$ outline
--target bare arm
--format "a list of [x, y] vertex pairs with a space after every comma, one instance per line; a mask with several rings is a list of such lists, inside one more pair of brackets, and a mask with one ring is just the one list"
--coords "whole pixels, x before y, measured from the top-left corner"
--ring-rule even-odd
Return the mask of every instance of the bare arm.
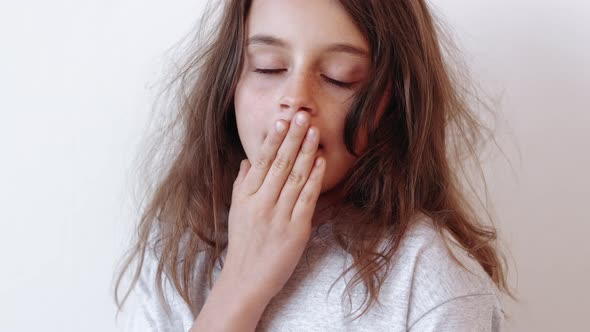
[[243, 161], [234, 184], [228, 223], [228, 249], [222, 272], [194, 324], [190, 332], [210, 332], [254, 331], [268, 303], [279, 292], [290, 277], [301, 256], [310, 237], [312, 218], [321, 189], [325, 166], [324, 158], [318, 156], [319, 133], [317, 128], [310, 128], [310, 115], [305, 112], [298, 112], [289, 124], [280, 119], [271, 129], [252, 164], [247, 160]]
[[189, 332], [195, 332], [208, 331], [213, 332], [254, 331], [261, 316], [270, 300], [267, 295], [243, 288], [238, 288], [239, 282], [233, 282], [228, 275], [223, 276], [223, 271], [214, 286], [194, 324]]

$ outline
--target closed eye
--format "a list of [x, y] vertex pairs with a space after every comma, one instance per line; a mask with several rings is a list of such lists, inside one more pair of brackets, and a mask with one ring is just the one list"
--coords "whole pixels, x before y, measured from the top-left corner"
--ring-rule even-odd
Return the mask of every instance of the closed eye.
[[[344, 82], [338, 81], [326, 76], [323, 76], [327, 82], [328, 82], [338, 87], [346, 89], [351, 89], [354, 85], [354, 83]], [[266, 69], [256, 68], [253, 72], [264, 74], [276, 75], [285, 70], [283, 69]]]

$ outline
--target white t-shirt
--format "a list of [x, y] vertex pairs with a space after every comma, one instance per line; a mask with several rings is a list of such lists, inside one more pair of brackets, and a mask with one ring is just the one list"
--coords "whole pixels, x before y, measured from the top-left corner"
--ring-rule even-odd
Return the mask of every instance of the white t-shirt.
[[[504, 330], [505, 319], [499, 291], [480, 265], [458, 245], [453, 245], [453, 253], [472, 273], [465, 270], [456, 263], [446, 249], [443, 240], [428, 218], [424, 217], [412, 227], [402, 241], [396, 254], [395, 263], [380, 289], [379, 302], [361, 317], [355, 320], [345, 318], [346, 314], [359, 308], [364, 298], [364, 287], [361, 282], [353, 289], [352, 306], [347, 295], [342, 299], [345, 282], [350, 280], [354, 273], [350, 272], [336, 282], [328, 294], [329, 289], [337, 278], [352, 261], [350, 255], [340, 249], [327, 238], [328, 230], [322, 226], [319, 233], [314, 231], [309, 243], [308, 254], [303, 256], [291, 277], [284, 287], [269, 303], [258, 324], [256, 331], [372, 331], [412, 331], [495, 332]], [[132, 294], [132, 302], [124, 307], [122, 330], [131, 332], [166, 331], [189, 331], [195, 319], [187, 305], [170, 283], [166, 283], [165, 291], [173, 315], [170, 320], [159, 302], [155, 282], [156, 261], [153, 256], [148, 256], [140, 279]], [[194, 301], [201, 309], [209, 293], [206, 272], [201, 261], [197, 258]], [[220, 271], [217, 265], [212, 277], [215, 282]]]

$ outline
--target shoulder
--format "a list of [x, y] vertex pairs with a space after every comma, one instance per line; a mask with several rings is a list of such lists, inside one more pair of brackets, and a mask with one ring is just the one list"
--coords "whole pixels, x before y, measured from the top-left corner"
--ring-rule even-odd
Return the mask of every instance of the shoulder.
[[[502, 320], [503, 310], [499, 292], [496, 286], [480, 264], [458, 243], [448, 231], [438, 232], [431, 219], [424, 215], [420, 215], [404, 237], [397, 252], [398, 260], [394, 266], [392, 271], [394, 275], [402, 275], [408, 291], [408, 317], [407, 322], [409, 327], [420, 321], [424, 322], [439, 313], [452, 307], [453, 312], [465, 311], [461, 315], [465, 318], [470, 315], [467, 311], [471, 308], [478, 310], [486, 310], [490, 320]], [[464, 268], [453, 259], [453, 254], [457, 259], [465, 268]], [[476, 311], [473, 315], [483, 314]], [[448, 245], [445, 245], [445, 237]], [[449, 313], [444, 314], [447, 318]]]

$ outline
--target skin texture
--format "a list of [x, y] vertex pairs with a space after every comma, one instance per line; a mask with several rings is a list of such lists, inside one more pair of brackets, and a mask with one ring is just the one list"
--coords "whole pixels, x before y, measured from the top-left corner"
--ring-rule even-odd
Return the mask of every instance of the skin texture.
[[[343, 138], [344, 120], [354, 92], [366, 78], [370, 63], [369, 47], [366, 40], [345, 12], [336, 1], [310, 1], [261, 0], [253, 2], [247, 22], [247, 38], [263, 35], [275, 37], [285, 42], [285, 46], [259, 41], [250, 43], [246, 49], [243, 71], [240, 76], [234, 100], [238, 130], [241, 141], [249, 160], [253, 159], [258, 149], [276, 120], [282, 119], [289, 121], [297, 111], [307, 112], [311, 119], [311, 125], [320, 132], [322, 149], [319, 154], [326, 158], [327, 168], [322, 185], [322, 192], [326, 192], [338, 185], [356, 159], [346, 149]], [[332, 44], [347, 44], [364, 51], [366, 55], [327, 50]], [[357, 152], [363, 151], [367, 141], [362, 137], [354, 147]], [[352, 83], [351, 88], [340, 87], [329, 80]], [[256, 69], [273, 69], [277, 72], [259, 73]]]
[[[345, 116], [355, 90], [366, 78], [369, 67], [368, 45], [345, 12], [334, 0], [254, 0], [246, 25], [247, 37], [250, 41], [245, 50], [245, 65], [239, 79], [234, 100], [239, 136], [248, 158], [243, 161], [233, 187], [228, 229], [228, 251], [222, 272], [194, 325], [192, 330], [223, 331], [253, 331], [267, 304], [283, 287], [293, 272], [308, 242], [319, 196], [338, 186], [356, 158], [347, 152], [343, 138]], [[355, 147], [359, 153], [367, 146], [362, 134]], [[357, 48], [354, 54], [340, 50]], [[334, 44], [344, 44], [348, 47], [340, 46], [334, 51]], [[224, 312], [224, 319], [219, 319], [218, 312]], [[346, 82], [348, 88], [337, 82]], [[262, 69], [268, 72], [255, 72]]]

